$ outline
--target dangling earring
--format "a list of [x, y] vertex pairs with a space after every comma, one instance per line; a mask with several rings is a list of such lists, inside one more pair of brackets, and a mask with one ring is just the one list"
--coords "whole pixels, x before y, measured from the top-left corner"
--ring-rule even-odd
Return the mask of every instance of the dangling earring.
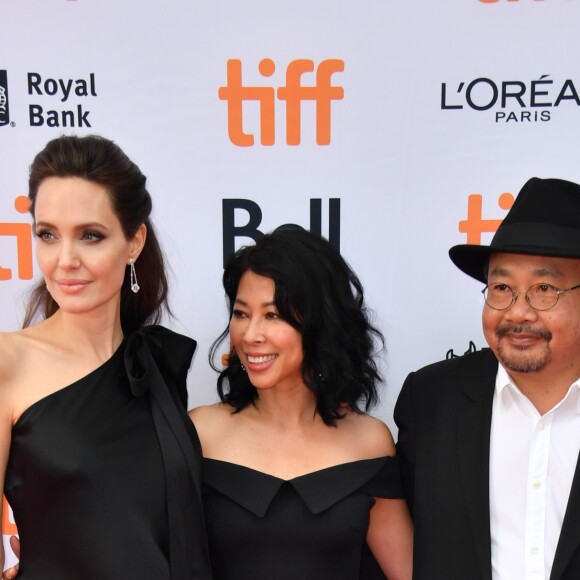
[[240, 362], [242, 370], [245, 372], [246, 372], [246, 367], [241, 363]]
[[138, 285], [136, 273], [135, 268], [135, 259], [131, 258], [130, 258], [129, 262], [130, 266], [130, 286], [131, 290], [135, 293], [138, 293], [140, 289], [140, 286]]

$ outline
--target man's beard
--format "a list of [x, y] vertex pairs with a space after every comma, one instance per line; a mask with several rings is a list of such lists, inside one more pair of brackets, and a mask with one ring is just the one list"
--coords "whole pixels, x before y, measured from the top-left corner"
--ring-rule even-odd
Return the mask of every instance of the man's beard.
[[[551, 360], [552, 354], [548, 344], [552, 338], [552, 334], [549, 330], [543, 329], [535, 329], [527, 325], [508, 324], [497, 329], [495, 334], [497, 339], [497, 352], [499, 360], [505, 368], [514, 372], [526, 373], [537, 372], [543, 369]], [[509, 350], [503, 348], [501, 339], [508, 334], [525, 334], [538, 337], [544, 339], [546, 343], [544, 348], [540, 353], [532, 354], [528, 352], [530, 348], [526, 346], [519, 347], [510, 345]]]

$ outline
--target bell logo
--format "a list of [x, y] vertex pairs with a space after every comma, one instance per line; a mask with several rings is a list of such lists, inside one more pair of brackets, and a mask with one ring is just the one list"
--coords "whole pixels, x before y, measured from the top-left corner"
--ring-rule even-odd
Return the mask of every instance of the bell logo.
[[[222, 199], [223, 232], [223, 264], [224, 268], [236, 249], [236, 238], [240, 237], [249, 238], [256, 241], [264, 235], [258, 228], [262, 221], [262, 210], [257, 203], [249, 199]], [[328, 202], [328, 233], [327, 238], [340, 252], [340, 223], [341, 207], [339, 198], [331, 198]], [[322, 199], [310, 199], [310, 214], [309, 227], [310, 231], [322, 235]], [[238, 210], [247, 212], [247, 224], [241, 225], [235, 223]], [[287, 223], [277, 227], [276, 229], [304, 229], [300, 224]]]
[[[259, 101], [260, 141], [261, 145], [272, 146], [275, 142], [275, 99], [286, 102], [286, 144], [291, 145], [301, 145], [301, 101], [314, 101], [316, 105], [316, 144], [321, 145], [329, 145], [331, 140], [331, 101], [344, 99], [344, 88], [331, 85], [332, 74], [344, 71], [344, 61], [337, 59], [330, 59], [321, 62], [316, 69], [315, 86], [303, 86], [302, 81], [302, 74], [314, 72], [315, 68], [314, 61], [307, 59], [301, 59], [289, 62], [286, 72], [286, 85], [276, 89], [270, 86], [244, 86], [242, 82], [242, 64], [240, 60], [234, 59], [227, 61], [227, 85], [220, 87], [218, 93], [219, 99], [227, 102], [229, 138], [234, 145], [245, 147], [254, 146], [254, 134], [244, 132], [243, 123], [243, 104], [247, 101]], [[272, 59], [263, 59], [259, 64], [258, 70], [263, 77], [272, 77], [277, 67]]]

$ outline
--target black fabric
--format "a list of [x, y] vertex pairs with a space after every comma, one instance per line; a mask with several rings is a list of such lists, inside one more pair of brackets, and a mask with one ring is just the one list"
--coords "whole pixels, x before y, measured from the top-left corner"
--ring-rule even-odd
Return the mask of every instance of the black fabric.
[[[362, 572], [369, 563], [362, 558], [369, 518], [369, 512], [375, 502], [374, 497], [402, 498], [402, 491], [397, 459], [392, 456], [338, 465], [286, 481], [240, 465], [204, 458], [203, 479], [203, 493], [209, 544], [215, 580], [251, 579], [256, 580], [351, 580], [372, 577]], [[364, 558], [373, 558], [367, 549]]]
[[35, 580], [170, 579], [211, 579], [200, 499], [200, 446], [183, 404], [187, 396], [185, 379], [195, 347], [195, 341], [158, 326], [146, 328], [127, 337], [109, 361], [82, 379], [42, 399], [26, 410], [14, 427], [5, 483], [5, 492], [13, 510], [21, 541], [21, 557], [19, 578]]
[[[397, 447], [405, 493], [414, 519], [414, 580], [492, 580], [489, 493], [490, 433], [495, 382], [498, 365], [496, 358], [488, 348], [460, 357], [430, 365], [408, 376], [404, 384], [395, 407], [394, 417], [399, 429]], [[579, 580], [580, 572], [580, 472], [578, 464], [555, 556], [550, 580]]]

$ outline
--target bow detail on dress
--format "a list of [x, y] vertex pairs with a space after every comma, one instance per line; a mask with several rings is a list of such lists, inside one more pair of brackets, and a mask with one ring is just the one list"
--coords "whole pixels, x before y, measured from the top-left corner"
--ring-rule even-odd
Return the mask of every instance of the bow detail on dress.
[[124, 363], [132, 394], [136, 397], [148, 396], [150, 403], [153, 422], [156, 430], [164, 466], [166, 485], [166, 500], [169, 536], [169, 554], [170, 574], [171, 580], [210, 580], [211, 574], [201, 501], [201, 483], [200, 479], [201, 447], [195, 429], [186, 412], [187, 406], [186, 376], [197, 344], [194, 340], [159, 326], [153, 325], [142, 328], [127, 337], [124, 355]]
[[[148, 391], [151, 387], [152, 370], [154, 365], [159, 368], [163, 375], [170, 377], [176, 385], [184, 385], [186, 380], [190, 362], [196, 347], [196, 341], [158, 325], [150, 325], [142, 328], [128, 336], [124, 356], [124, 362], [131, 389], [134, 396], [139, 397]], [[179, 397], [183, 397], [181, 391]]]

